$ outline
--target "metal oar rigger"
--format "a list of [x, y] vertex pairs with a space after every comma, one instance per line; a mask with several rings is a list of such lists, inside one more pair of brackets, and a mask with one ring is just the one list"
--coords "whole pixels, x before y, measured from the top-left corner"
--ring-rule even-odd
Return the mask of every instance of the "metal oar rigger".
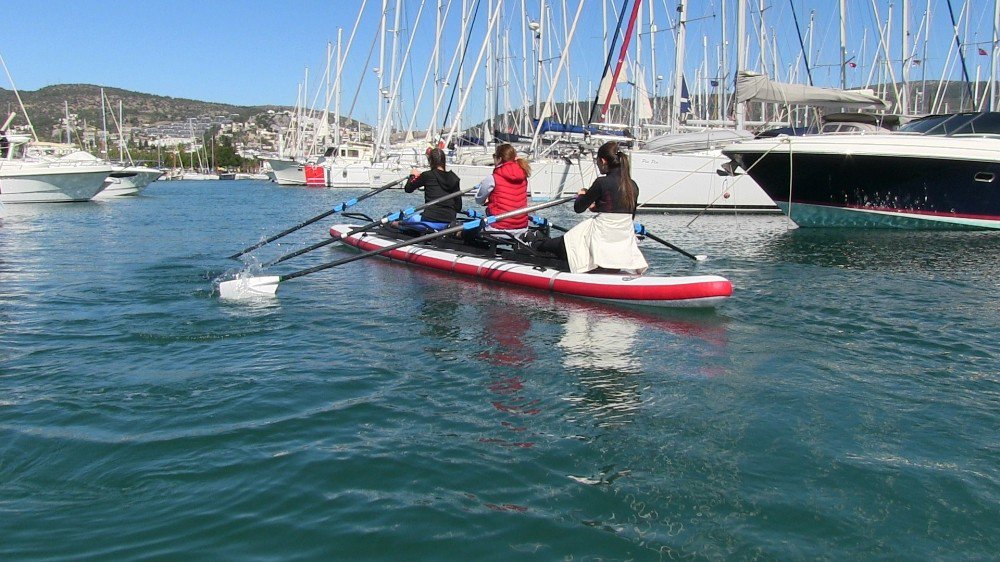
[[457, 226], [448, 228], [385, 247], [283, 275], [240, 278], [219, 283], [220, 297], [226, 299], [236, 299], [275, 295], [279, 284], [292, 279], [327, 269], [389, 252], [396, 249], [417, 244], [466, 230], [476, 229], [510, 217], [518, 216], [573, 201], [577, 196], [574, 195], [497, 215], [472, 220]]

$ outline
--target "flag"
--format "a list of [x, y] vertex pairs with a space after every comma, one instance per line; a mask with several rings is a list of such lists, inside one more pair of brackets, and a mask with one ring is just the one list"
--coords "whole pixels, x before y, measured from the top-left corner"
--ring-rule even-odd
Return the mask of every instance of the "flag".
[[680, 114], [684, 114], [691, 113], [692, 109], [690, 97], [686, 82], [686, 81], [682, 75], [681, 90], [679, 110]]
[[988, 54], [987, 51], [982, 48], [979, 48], [978, 50], [978, 54], [982, 56], [986, 56]]
[[856, 68], [857, 66], [858, 65], [854, 62], [848, 62], [848, 65], [852, 68]]
[[719, 81], [715, 80], [711, 80], [709, 84], [713, 87], [718, 87], [719, 85]]
[[921, 62], [923, 62], [919, 59], [913, 59], [912, 64], [917, 66], [921, 65]]

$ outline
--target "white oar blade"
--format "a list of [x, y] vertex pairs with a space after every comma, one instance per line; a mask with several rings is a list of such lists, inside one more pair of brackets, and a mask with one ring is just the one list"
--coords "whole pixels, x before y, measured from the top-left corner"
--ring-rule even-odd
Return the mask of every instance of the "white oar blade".
[[275, 276], [265, 276], [263, 277], [253, 277], [239, 278], [227, 281], [221, 282], [219, 286], [220, 297], [224, 299], [245, 299], [257, 297], [274, 297], [281, 277]]

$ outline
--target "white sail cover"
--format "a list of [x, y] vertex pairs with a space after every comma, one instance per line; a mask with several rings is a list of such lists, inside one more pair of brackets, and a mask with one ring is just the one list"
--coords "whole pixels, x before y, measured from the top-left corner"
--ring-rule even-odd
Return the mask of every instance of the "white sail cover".
[[748, 71], [740, 71], [737, 78], [736, 88], [737, 102], [748, 101], [848, 108], [872, 108], [884, 110], [890, 108], [888, 103], [872, 94], [870, 90], [843, 90], [777, 82], [770, 80], [764, 75]]
[[645, 78], [644, 73], [641, 68], [637, 68], [635, 72], [635, 93], [634, 93], [636, 108], [635, 110], [638, 118], [643, 119], [651, 119], [653, 116], [652, 107], [650, 102], [648, 93], [645, 86]]
[[[598, 100], [599, 105], [603, 106], [608, 97], [608, 93], [611, 89], [612, 77], [610, 73], [605, 75], [599, 87]], [[620, 105], [620, 100], [616, 87], [612, 92], [610, 103], [610, 105]]]

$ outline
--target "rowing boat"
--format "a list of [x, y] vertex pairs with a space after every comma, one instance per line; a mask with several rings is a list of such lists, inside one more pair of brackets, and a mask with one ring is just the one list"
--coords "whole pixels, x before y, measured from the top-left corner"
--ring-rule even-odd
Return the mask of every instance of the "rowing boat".
[[[719, 275], [678, 276], [636, 275], [621, 273], [570, 273], [564, 261], [541, 256], [512, 239], [494, 238], [490, 241], [468, 244], [457, 238], [449, 237], [389, 250], [382, 255], [390, 259], [469, 277], [602, 301], [660, 307], [712, 307], [732, 295], [732, 283]], [[330, 228], [331, 237], [343, 238], [344, 243], [366, 252], [375, 251], [397, 244], [411, 237], [390, 227], [351, 234], [354, 226], [338, 223]]]

